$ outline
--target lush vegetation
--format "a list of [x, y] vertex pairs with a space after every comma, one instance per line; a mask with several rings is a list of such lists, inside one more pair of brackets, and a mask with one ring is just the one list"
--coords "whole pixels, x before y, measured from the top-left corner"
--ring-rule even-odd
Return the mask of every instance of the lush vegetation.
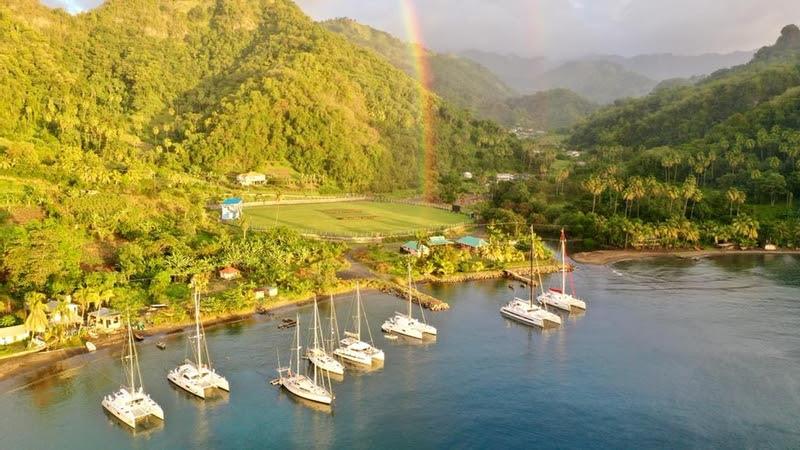
[[[430, 76], [431, 89], [451, 104], [478, 112], [483, 104], [502, 100], [516, 94], [487, 69], [471, 60], [454, 55], [436, 53], [426, 49], [420, 49], [431, 71]], [[349, 19], [342, 18], [323, 22], [322, 25], [330, 31], [340, 34], [355, 44], [373, 51], [410, 76], [420, 77], [418, 63], [414, 58], [415, 49], [409, 44], [391, 35]]]
[[[79, 303], [82, 315], [102, 305], [134, 312], [156, 303], [169, 306], [152, 317], [156, 323], [186, 319], [189, 278], [200, 273], [211, 274], [224, 265], [241, 269], [244, 282], [228, 283], [212, 277], [202, 307], [209, 312], [236, 311], [254, 306], [253, 286], [275, 285], [286, 299], [336, 285], [335, 271], [344, 263], [342, 246], [309, 240], [284, 227], [255, 232], [248, 220], [224, 226], [206, 206], [234, 193], [230, 174], [256, 169], [288, 172], [306, 189], [329, 192], [410, 190], [418, 195], [426, 178], [434, 180], [429, 196], [436, 197], [438, 174], [491, 171], [511, 168], [523, 145], [495, 124], [478, 120], [421, 89], [420, 84], [374, 54], [315, 24], [288, 0], [109, 0], [95, 10], [76, 16], [42, 6], [38, 0], [0, 0], [0, 241], [0, 288], [3, 326], [25, 322], [31, 332], [60, 342], [71, 342], [75, 330], [52, 326], [42, 306], [50, 299]], [[427, 163], [424, 167], [423, 130], [432, 135]]]
[[[585, 237], [587, 246], [683, 247], [730, 242], [746, 247], [768, 243], [789, 247], [800, 247], [800, 223], [795, 198], [800, 192], [800, 30], [794, 25], [785, 27], [775, 45], [760, 50], [749, 64], [719, 72], [692, 85], [665, 87], [644, 98], [620, 102], [599, 112], [575, 129], [565, 145], [585, 151], [580, 161], [513, 185], [497, 185], [492, 193], [491, 206], [509, 209], [535, 222], [566, 224], [574, 235]], [[534, 159], [542, 167], [552, 167], [541, 150]]]
[[487, 117], [491, 117], [504, 125], [511, 127], [519, 127], [537, 130], [558, 130], [572, 127], [598, 109], [598, 105], [567, 89], [554, 89], [530, 95], [510, 98], [505, 100], [484, 105], [482, 111]]

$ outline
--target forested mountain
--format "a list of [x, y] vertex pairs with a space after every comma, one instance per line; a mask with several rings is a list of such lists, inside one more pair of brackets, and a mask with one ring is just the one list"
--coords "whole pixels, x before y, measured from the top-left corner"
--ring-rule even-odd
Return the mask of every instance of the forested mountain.
[[623, 57], [615, 55], [607, 55], [593, 56], [586, 59], [613, 62], [622, 66], [626, 69], [657, 81], [662, 81], [677, 78], [688, 78], [710, 74], [718, 70], [743, 64], [749, 61], [753, 56], [754, 51], [738, 51], [729, 53], [709, 53], [697, 55], [678, 55], [667, 53], [638, 55], [631, 57]]
[[[132, 166], [150, 164], [182, 171], [223, 173], [250, 169], [269, 161], [283, 161], [301, 173], [318, 175], [344, 190], [387, 189], [418, 186], [421, 167], [423, 114], [418, 83], [376, 56], [315, 24], [288, 0], [187, 0], [109, 1], [95, 10], [74, 17], [42, 6], [35, 0], [1, 0], [0, 13], [4, 62], [0, 77], [6, 97], [0, 104], [0, 135], [19, 143], [38, 140], [53, 153], [58, 146], [68, 146], [96, 161], [96, 171], [127, 171]], [[448, 172], [452, 163], [491, 167], [508, 165], [512, 142], [494, 125], [478, 122], [433, 97], [433, 119], [438, 168]], [[478, 163], [476, 154], [490, 159]]]
[[529, 93], [556, 88], [567, 88], [597, 103], [609, 103], [620, 98], [641, 96], [646, 94], [661, 81], [678, 78], [690, 78], [709, 74], [718, 70], [745, 63], [752, 56], [752, 52], [736, 52], [725, 54], [709, 54], [688, 56], [667, 54], [640, 55], [632, 57], [624, 57], [613, 55], [589, 56], [573, 60], [561, 61], [544, 58], [528, 58], [511, 55], [501, 55], [488, 52], [466, 51], [461, 54], [480, 63], [496, 74], [505, 82], [521, 93]]
[[554, 89], [529, 95], [511, 98], [482, 107], [483, 114], [494, 118], [502, 124], [511, 127], [520, 127], [538, 130], [556, 130], [571, 127], [598, 109], [598, 105], [567, 89]]
[[529, 94], [540, 89], [537, 80], [540, 75], [558, 66], [560, 62], [543, 57], [526, 57], [510, 54], [504, 54], [475, 50], [468, 50], [460, 53], [464, 57], [474, 60], [494, 73], [504, 82], [520, 93]]
[[620, 145], [634, 147], [650, 147], [687, 144], [700, 140], [718, 145], [722, 151], [738, 142], [738, 146], [746, 145], [741, 140], [757, 139], [759, 132], [768, 132], [776, 127], [796, 130], [800, 125], [797, 105], [800, 82], [800, 47], [797, 26], [786, 26], [775, 45], [761, 49], [747, 65], [720, 71], [691, 86], [679, 86], [669, 89], [662, 89], [644, 98], [631, 100], [608, 108], [594, 115], [592, 119], [575, 131], [572, 142], [578, 145]]
[[644, 76], [628, 70], [618, 64], [606, 61], [572, 61], [561, 65], [540, 75], [536, 80], [538, 90], [561, 88], [569, 89], [594, 102], [604, 104], [622, 98], [643, 96], [650, 92], [657, 82]]
[[[426, 49], [419, 49], [426, 59], [431, 71], [431, 89], [443, 98], [456, 106], [476, 111], [480, 105], [500, 100], [515, 95], [514, 91], [497, 78], [492, 72], [474, 61], [451, 54], [439, 54]], [[404, 42], [389, 34], [346, 18], [324, 21], [322, 25], [329, 30], [345, 37], [354, 44], [370, 49], [387, 59], [391, 64], [413, 77], [419, 76], [417, 64], [413, 56], [412, 44]]]

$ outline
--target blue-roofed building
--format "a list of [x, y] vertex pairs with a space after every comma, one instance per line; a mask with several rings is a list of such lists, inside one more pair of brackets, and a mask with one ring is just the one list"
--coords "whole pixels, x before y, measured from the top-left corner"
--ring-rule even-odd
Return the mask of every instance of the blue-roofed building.
[[430, 251], [429, 247], [416, 241], [406, 241], [401, 247], [401, 251], [409, 254], [413, 256], [422, 256], [427, 255]]
[[238, 220], [241, 216], [243, 205], [243, 199], [236, 197], [224, 199], [221, 205], [221, 220]]
[[460, 248], [472, 251], [476, 251], [488, 245], [488, 242], [484, 239], [472, 236], [465, 236], [458, 239], [456, 243]]
[[453, 244], [453, 241], [451, 241], [447, 239], [443, 236], [433, 236], [428, 239], [428, 245], [433, 247], [436, 246], [444, 246]]

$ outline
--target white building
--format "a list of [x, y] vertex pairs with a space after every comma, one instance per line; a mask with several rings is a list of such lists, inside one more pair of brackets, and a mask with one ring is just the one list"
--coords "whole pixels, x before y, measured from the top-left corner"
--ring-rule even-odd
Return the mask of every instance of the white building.
[[262, 184], [266, 182], [266, 174], [251, 171], [246, 173], [240, 174], [237, 177], [237, 182], [243, 186], [250, 186], [255, 185]]
[[0, 328], [0, 345], [9, 345], [18, 342], [23, 341], [28, 338], [29, 334], [24, 325], [18, 325], [16, 326]]
[[83, 323], [83, 320], [79, 312], [79, 306], [73, 303], [69, 303], [68, 306], [70, 312], [68, 317], [62, 317], [61, 313], [57, 312], [59, 302], [54, 300], [47, 303], [47, 313], [51, 324], [55, 324], [78, 325]]
[[513, 181], [517, 178], [514, 174], [508, 173], [498, 173], [496, 176], [496, 181], [500, 182], [505, 181]]

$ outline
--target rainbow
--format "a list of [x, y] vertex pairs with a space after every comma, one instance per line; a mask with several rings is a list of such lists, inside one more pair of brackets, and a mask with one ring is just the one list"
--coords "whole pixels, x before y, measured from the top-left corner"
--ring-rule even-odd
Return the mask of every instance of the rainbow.
[[426, 52], [418, 14], [413, 0], [399, 0], [401, 5], [402, 13], [411, 55], [419, 85], [419, 98], [422, 117], [422, 125], [420, 143], [423, 150], [424, 162], [422, 169], [423, 194], [427, 200], [433, 200], [436, 195], [437, 175], [436, 169], [435, 136], [435, 101], [431, 91], [432, 76]]

